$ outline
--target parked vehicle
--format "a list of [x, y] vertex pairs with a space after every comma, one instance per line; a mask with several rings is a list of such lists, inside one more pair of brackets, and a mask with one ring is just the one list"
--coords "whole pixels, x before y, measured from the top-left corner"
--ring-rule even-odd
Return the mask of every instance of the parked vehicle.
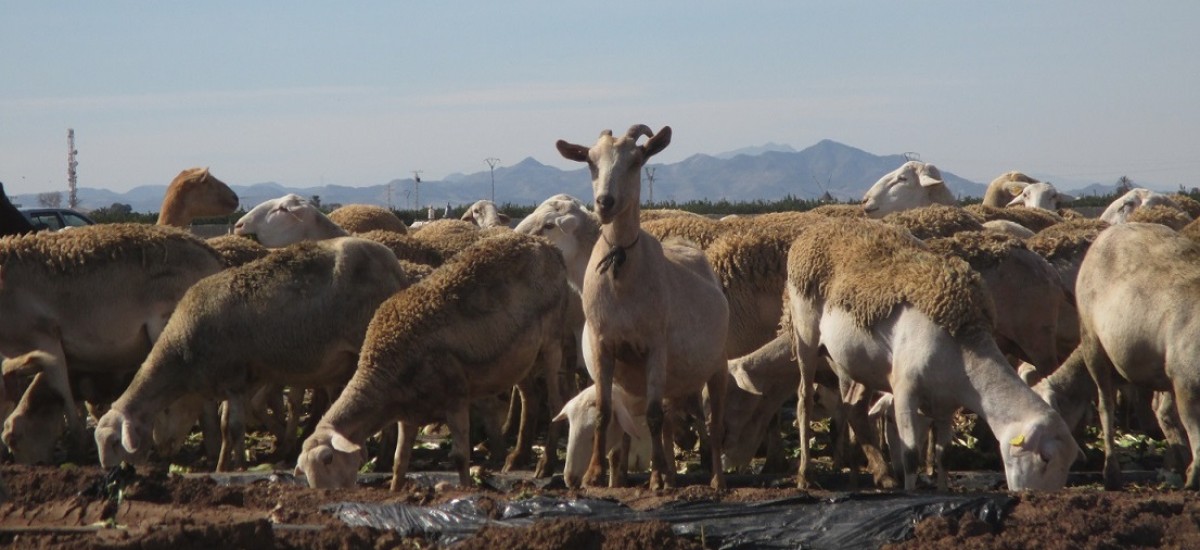
[[57, 231], [69, 227], [76, 227], [95, 224], [93, 220], [81, 213], [71, 209], [63, 208], [29, 208], [18, 210], [39, 230], [48, 229]]

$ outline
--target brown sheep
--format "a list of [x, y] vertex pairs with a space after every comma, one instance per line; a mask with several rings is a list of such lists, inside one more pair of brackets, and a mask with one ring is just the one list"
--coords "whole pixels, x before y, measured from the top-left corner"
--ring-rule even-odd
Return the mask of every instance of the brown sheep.
[[1004, 208], [987, 206], [979, 204], [963, 207], [968, 211], [977, 216], [984, 221], [1002, 219], [1015, 222], [1035, 232], [1035, 233], [1063, 221], [1056, 213], [1039, 208], [1013, 207]]
[[964, 231], [983, 231], [983, 226], [981, 220], [964, 209], [954, 206], [935, 204], [928, 206], [910, 209], [892, 213], [882, 218], [884, 222], [906, 228], [917, 238], [923, 240], [941, 237], [948, 237], [956, 233]]
[[348, 204], [335, 209], [328, 214], [329, 219], [351, 234], [360, 233], [376, 230], [384, 230], [402, 234], [409, 232], [401, 219], [390, 210], [381, 206], [365, 204]]

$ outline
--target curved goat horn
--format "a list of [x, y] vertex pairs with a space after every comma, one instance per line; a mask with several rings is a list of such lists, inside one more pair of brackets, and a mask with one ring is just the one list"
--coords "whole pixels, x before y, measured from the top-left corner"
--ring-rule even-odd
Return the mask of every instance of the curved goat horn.
[[635, 140], [642, 135], [649, 137], [653, 137], [654, 133], [646, 124], [638, 124], [630, 127], [626, 134], [626, 138]]

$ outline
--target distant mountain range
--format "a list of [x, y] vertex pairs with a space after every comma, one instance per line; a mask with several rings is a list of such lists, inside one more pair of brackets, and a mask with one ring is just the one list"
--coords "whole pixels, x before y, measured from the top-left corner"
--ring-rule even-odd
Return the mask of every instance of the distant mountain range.
[[[877, 155], [827, 139], [797, 152], [790, 146], [771, 143], [715, 155], [697, 154], [677, 163], [648, 165], [653, 172], [653, 189], [643, 173], [643, 200], [686, 202], [691, 200], [770, 201], [790, 196], [806, 199], [817, 199], [826, 193], [841, 201], [857, 201], [874, 182], [906, 161], [904, 155]], [[415, 208], [418, 193], [421, 205], [466, 205], [491, 196], [491, 172], [483, 171], [470, 174], [453, 174], [439, 181], [424, 180], [417, 186], [412, 178], [396, 179], [384, 184], [356, 187], [337, 185], [310, 187], [290, 187], [275, 182], [231, 186], [240, 196], [244, 209], [291, 192], [306, 197], [319, 196], [322, 204], [372, 204], [404, 209]], [[518, 163], [494, 169], [496, 202], [533, 205], [556, 193], [568, 193], [590, 203], [590, 178], [586, 168], [563, 170], [526, 158]], [[119, 204], [129, 204], [135, 212], [158, 212], [167, 186], [140, 186], [123, 193], [83, 187], [76, 191], [82, 211]], [[970, 181], [943, 170], [948, 187], [959, 197], [982, 197], [987, 185]], [[27, 207], [38, 206], [36, 194], [11, 196], [15, 202]], [[1089, 186], [1087, 194], [1097, 191]]]

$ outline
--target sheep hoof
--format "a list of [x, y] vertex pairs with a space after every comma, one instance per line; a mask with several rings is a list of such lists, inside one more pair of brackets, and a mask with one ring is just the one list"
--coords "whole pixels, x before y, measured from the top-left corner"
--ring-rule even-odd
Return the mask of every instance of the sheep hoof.
[[660, 491], [667, 488], [667, 484], [661, 472], [653, 471], [650, 476], [649, 485], [650, 490], [655, 491]]
[[[1122, 485], [1120, 468], [1119, 463], [1115, 460], [1111, 460], [1106, 459], [1103, 474], [1105, 491], [1115, 491], [1120, 490]], [[1189, 475], [1189, 484], [1194, 481]]]
[[890, 475], [885, 474], [875, 479], [876, 486], [882, 489], [896, 489], [899, 485], [896, 479]]
[[594, 466], [589, 468], [583, 477], [582, 484], [585, 487], [600, 487], [599, 481], [603, 474], [603, 469]]

